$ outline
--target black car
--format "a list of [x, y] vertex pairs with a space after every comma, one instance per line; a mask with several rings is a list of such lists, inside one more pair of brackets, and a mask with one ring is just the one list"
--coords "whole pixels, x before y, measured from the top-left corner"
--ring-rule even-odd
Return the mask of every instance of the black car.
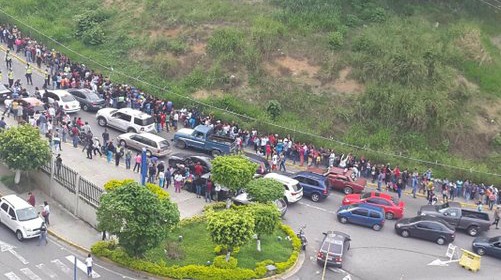
[[11, 89], [9, 89], [8, 85], [0, 84], [0, 102], [4, 102], [7, 99], [12, 97], [12, 93], [13, 93]]
[[440, 218], [429, 216], [416, 216], [418, 217], [400, 219], [400, 220], [396, 222], [395, 227], [396, 232], [403, 237], [413, 237], [427, 240], [435, 242], [440, 245], [448, 244], [454, 241], [455, 237], [455, 231], [454, 227], [449, 224], [444, 220]]
[[177, 168], [181, 165], [185, 165], [184, 166], [189, 168], [192, 173], [194, 171], [194, 167], [197, 162], [200, 162], [203, 168], [203, 174], [210, 172], [212, 167], [211, 160], [209, 157], [205, 156], [197, 156], [197, 155], [185, 157], [173, 155], [169, 158], [168, 162], [169, 166], [176, 168]]
[[344, 233], [336, 231], [329, 231], [324, 233], [323, 232], [324, 236], [317, 254], [317, 264], [324, 266], [326, 261], [328, 266], [332, 266], [340, 268], [342, 267], [343, 258], [350, 247], [350, 243], [351, 239], [350, 236]]
[[74, 96], [77, 101], [79, 101], [81, 108], [85, 111], [96, 111], [100, 109], [105, 107], [105, 100], [102, 98], [97, 94], [91, 90], [87, 89], [68, 89], [67, 91]]
[[489, 255], [494, 257], [501, 258], [501, 236], [496, 236], [498, 237], [487, 238], [489, 237], [478, 237], [473, 241], [472, 245], [473, 251], [477, 253], [479, 255]]

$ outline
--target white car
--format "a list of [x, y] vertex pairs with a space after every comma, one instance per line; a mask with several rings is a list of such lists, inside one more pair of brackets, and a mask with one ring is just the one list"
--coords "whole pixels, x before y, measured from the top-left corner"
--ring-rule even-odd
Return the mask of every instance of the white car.
[[141, 152], [144, 147], [146, 150], [147, 154], [156, 156], [161, 157], [168, 155], [170, 152], [170, 146], [169, 141], [157, 135], [150, 133], [126, 133], [118, 136], [117, 139], [118, 143], [123, 146], [132, 148]]
[[65, 90], [51, 90], [44, 93], [43, 92], [44, 96], [46, 93], [49, 103], [53, 105], [56, 101], [59, 106], [62, 106], [65, 113], [75, 113], [79, 111], [80, 111], [80, 103], [76, 100], [74, 96], [67, 91]]
[[40, 228], [44, 220], [39, 216], [37, 210], [26, 201], [15, 195], [5, 195], [0, 200], [0, 222], [5, 225], [16, 234], [16, 238], [20, 241], [26, 239], [38, 237], [40, 234]]
[[288, 203], [294, 203], [300, 200], [303, 196], [303, 190], [298, 181], [287, 176], [276, 173], [269, 173], [264, 176], [264, 178], [273, 179], [283, 184], [284, 188], [284, 200]]
[[97, 111], [96, 118], [99, 125], [103, 127], [105, 126], [109, 126], [121, 131], [128, 132], [136, 133], [143, 132], [156, 132], [155, 128], [154, 123], [155, 122], [153, 117], [141, 111], [129, 108], [123, 108], [119, 109], [111, 108], [104, 108]]

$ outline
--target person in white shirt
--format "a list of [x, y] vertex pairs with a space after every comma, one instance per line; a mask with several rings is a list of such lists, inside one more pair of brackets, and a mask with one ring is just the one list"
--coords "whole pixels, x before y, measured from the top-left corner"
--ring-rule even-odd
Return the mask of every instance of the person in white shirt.
[[88, 256], [85, 261], [87, 268], [87, 276], [89, 277], [93, 276], [92, 275], [93, 259], [92, 258], [90, 253], [89, 252]]

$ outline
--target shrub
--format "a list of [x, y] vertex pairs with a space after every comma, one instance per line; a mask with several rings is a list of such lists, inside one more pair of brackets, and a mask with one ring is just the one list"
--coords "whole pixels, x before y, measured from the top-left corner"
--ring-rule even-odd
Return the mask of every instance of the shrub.
[[344, 34], [339, 31], [334, 31], [336, 32], [332, 32], [329, 34], [329, 38], [328, 43], [330, 48], [336, 50], [334, 49], [338, 49], [343, 46], [344, 42]]
[[99, 45], [103, 43], [105, 38], [105, 34], [101, 26], [97, 24], [92, 24], [92, 26], [85, 30], [82, 34], [82, 40], [85, 44], [90, 45]]
[[217, 256], [214, 258], [213, 265], [215, 267], [223, 269], [233, 269], [237, 267], [238, 261], [236, 258], [232, 257], [229, 258], [228, 263], [226, 260], [226, 256], [222, 255], [223, 256]]
[[105, 34], [102, 28], [102, 24], [109, 16], [109, 14], [99, 9], [94, 11], [87, 11], [74, 17], [74, 19], [76, 26], [75, 37], [81, 38], [84, 43], [90, 45], [98, 45], [103, 43], [105, 38]]
[[135, 182], [133, 179], [126, 179], [122, 180], [112, 179], [105, 183], [103, 187], [106, 192], [110, 192], [114, 190], [119, 187], [123, 186], [127, 184]]
[[170, 195], [167, 191], [163, 189], [159, 186], [151, 183], [146, 183], [146, 185], [145, 186], [160, 199], [162, 200], [166, 199], [170, 199]]
[[345, 21], [347, 26], [352, 27], [358, 26], [360, 24], [360, 20], [357, 16], [352, 14], [348, 14]]
[[280, 103], [276, 100], [270, 100], [268, 103], [266, 110], [273, 120], [276, 120], [277, 117], [279, 117], [282, 111], [282, 108]]
[[[217, 255], [226, 255], [228, 251], [228, 247], [224, 245], [217, 245], [214, 249], [214, 253]], [[240, 252], [240, 247], [235, 247], [232, 252], [232, 254], [238, 254], [239, 250]]]
[[207, 50], [210, 55], [214, 57], [222, 59], [224, 61], [238, 61], [238, 57], [243, 51], [245, 46], [244, 41], [244, 34], [240, 31], [234, 28], [226, 28], [224, 29], [220, 29], [215, 31], [212, 36], [208, 41], [207, 46]]

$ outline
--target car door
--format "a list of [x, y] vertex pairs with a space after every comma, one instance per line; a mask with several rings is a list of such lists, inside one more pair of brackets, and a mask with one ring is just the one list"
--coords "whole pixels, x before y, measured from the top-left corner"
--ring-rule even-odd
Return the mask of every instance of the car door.
[[[47, 98], [50, 104], [53, 104], [55, 102], [59, 102], [59, 99], [57, 95], [52, 92], [46, 92]], [[59, 105], [61, 105], [60, 103]]]
[[499, 241], [492, 243], [492, 245], [490, 247], [486, 248], [486, 250], [488, 254], [496, 257], [501, 258], [501, 241]]
[[456, 208], [448, 208], [447, 210], [443, 212], [443, 214], [442, 218], [447, 221], [447, 222], [453, 226], [457, 226], [459, 224], [461, 212], [460, 209]]
[[8, 214], [8, 221], [7, 223], [9, 228], [11, 228], [14, 232], [17, 227], [17, 220], [15, 210], [11, 207], [9, 207]]
[[77, 101], [82, 102], [83, 102], [84, 97], [82, 93], [80, 91], [76, 90], [73, 90], [69, 91], [70, 93], [71, 94], [74, 96]]
[[351, 218], [352, 223], [358, 224], [361, 225], [366, 225], [368, 224], [368, 220], [369, 212], [367, 209], [359, 208], [355, 208], [355, 209], [351, 211], [352, 215], [352, 220]]
[[301, 176], [297, 176], [293, 178], [296, 179], [299, 183], [299, 184], [303, 190], [303, 195], [307, 196], [311, 195], [311, 188], [307, 186], [309, 185], [307, 183], [307, 178]]
[[[391, 209], [388, 209], [390, 205], [383, 199], [375, 197], [372, 197], [368, 199], [367, 198], [366, 202], [373, 205], [377, 206], [382, 207], [385, 211], [386, 212]], [[390, 212], [392, 212], [391, 210]]]
[[6, 226], [7, 224], [7, 220], [9, 220], [9, 213], [8, 215], [9, 205], [7, 203], [3, 202], [1, 202], [0, 209], [0, 219]]
[[426, 221], [422, 221], [417, 223], [416, 227], [417, 231], [415, 236], [423, 239], [435, 241], [436, 239], [436, 229], [434, 229], [433, 224], [430, 222]]

